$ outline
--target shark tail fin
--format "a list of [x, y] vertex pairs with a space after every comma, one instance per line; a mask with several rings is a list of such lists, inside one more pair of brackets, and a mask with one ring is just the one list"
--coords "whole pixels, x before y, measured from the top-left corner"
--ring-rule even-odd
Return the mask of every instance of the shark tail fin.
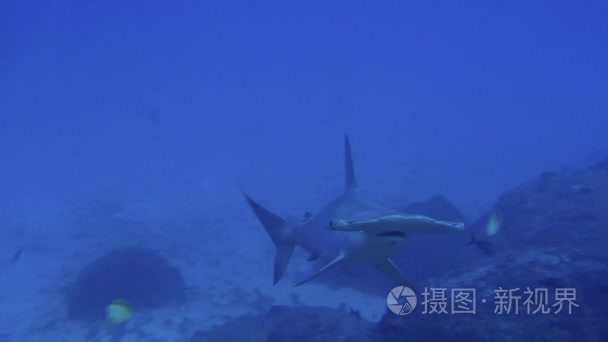
[[348, 135], [345, 135], [344, 147], [345, 165], [345, 192], [348, 192], [358, 187], [357, 186], [354, 169], [351, 148], [350, 140]]
[[277, 215], [273, 213], [256, 202], [243, 192], [243, 194], [249, 205], [258, 219], [262, 224], [275, 245], [277, 250], [275, 255], [274, 266], [273, 283], [277, 284], [282, 277], [287, 267], [295, 246], [294, 234], [294, 230], [289, 226], [287, 222]]

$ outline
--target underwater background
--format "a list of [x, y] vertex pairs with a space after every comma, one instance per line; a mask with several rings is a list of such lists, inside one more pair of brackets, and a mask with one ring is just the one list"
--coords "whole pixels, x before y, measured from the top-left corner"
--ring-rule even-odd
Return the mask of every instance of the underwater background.
[[[604, 0], [568, 1], [270, 1], [37, 1], [0, 2], [0, 341], [394, 341], [406, 339], [468, 340], [602, 341], [608, 336], [608, 127], [608, 3]], [[354, 265], [322, 276], [298, 288], [293, 286], [316, 271], [307, 254], [296, 248], [283, 279], [273, 286], [274, 245], [243, 198], [242, 189], [282, 218], [298, 222], [308, 211], [313, 215], [344, 191], [344, 134], [349, 134], [359, 186], [385, 206], [441, 219], [465, 222], [465, 231], [454, 235], [412, 235], [393, 259], [415, 286], [418, 306], [409, 315], [396, 315], [387, 308], [387, 296], [396, 285], [372, 267]], [[476, 288], [476, 314], [450, 313], [451, 290], [459, 288]], [[422, 313], [424, 288], [447, 288], [447, 313]], [[551, 313], [526, 313], [525, 289], [548, 289]], [[519, 289], [519, 312], [496, 313], [497, 289]], [[554, 297], [562, 289], [576, 289], [575, 306], [555, 314]], [[493, 215], [500, 215], [498, 232], [487, 234]], [[116, 309], [124, 319], [109, 319], [109, 309]]]

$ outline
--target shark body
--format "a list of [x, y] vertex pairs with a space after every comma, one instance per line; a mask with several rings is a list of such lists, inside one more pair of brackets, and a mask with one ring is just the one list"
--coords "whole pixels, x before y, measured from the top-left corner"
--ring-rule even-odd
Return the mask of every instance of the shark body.
[[403, 285], [408, 283], [402, 272], [390, 259], [402, 246], [406, 238], [415, 233], [449, 233], [462, 231], [464, 227], [463, 223], [442, 221], [419, 215], [412, 215], [385, 207], [362, 192], [356, 182], [349, 138], [345, 136], [344, 154], [345, 158], [345, 190], [343, 194], [330, 202], [316, 215], [307, 214], [306, 220], [295, 225], [290, 225], [283, 219], [255, 201], [248, 194], [243, 193], [249, 205], [273, 241], [277, 249], [274, 262], [274, 285], [281, 279], [287, 267], [295, 246], [299, 246], [310, 253], [309, 262], [321, 258], [326, 261], [326, 265], [309, 277], [299, 282], [296, 286], [306, 283], [322, 273], [342, 263], [359, 264], [369, 264], [374, 266], [388, 277]]

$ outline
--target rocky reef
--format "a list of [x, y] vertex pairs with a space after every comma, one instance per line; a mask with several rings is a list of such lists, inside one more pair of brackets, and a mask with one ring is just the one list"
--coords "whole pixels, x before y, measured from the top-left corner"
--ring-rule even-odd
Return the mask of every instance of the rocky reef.
[[68, 315], [72, 319], [79, 319], [98, 320], [105, 319], [106, 307], [115, 300], [120, 299], [138, 308], [157, 307], [183, 302], [186, 298], [186, 287], [181, 273], [170, 265], [166, 259], [150, 249], [138, 247], [129, 247], [115, 250], [95, 260], [83, 269], [67, 292]]
[[360, 318], [359, 314], [355, 311], [343, 309], [339, 310], [319, 307], [301, 306], [294, 307], [282, 306], [274, 306], [268, 312], [261, 314], [236, 318], [222, 325], [207, 331], [197, 331], [191, 338], [191, 342], [214, 341], [265, 341], [269, 342], [288, 341], [366, 341], [371, 338], [372, 330], [372, 324]]

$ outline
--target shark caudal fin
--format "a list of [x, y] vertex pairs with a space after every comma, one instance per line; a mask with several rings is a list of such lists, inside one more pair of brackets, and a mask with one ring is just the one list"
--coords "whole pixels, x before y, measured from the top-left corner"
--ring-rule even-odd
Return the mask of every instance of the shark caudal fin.
[[345, 175], [345, 192], [349, 192], [357, 188], [357, 186], [354, 169], [353, 165], [353, 161], [352, 157], [350, 140], [348, 135], [345, 135], [344, 147]]
[[243, 194], [254, 213], [263, 226], [275, 245], [276, 249], [277, 249], [274, 262], [273, 284], [277, 284], [282, 277], [287, 267], [295, 246], [293, 228], [289, 227], [288, 223], [280, 217], [262, 206], [253, 200], [246, 194], [243, 191]]

